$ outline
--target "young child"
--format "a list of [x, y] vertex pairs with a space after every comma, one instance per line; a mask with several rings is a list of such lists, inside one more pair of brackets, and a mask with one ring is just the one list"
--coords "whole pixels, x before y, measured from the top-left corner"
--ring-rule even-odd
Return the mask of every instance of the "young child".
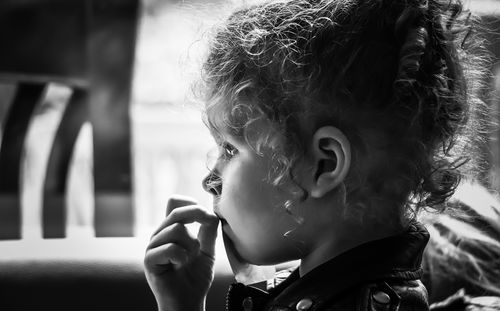
[[[481, 104], [476, 94], [481, 85], [477, 83], [483, 72], [480, 43], [470, 29], [471, 18], [456, 0], [283, 0], [262, 3], [236, 11], [216, 33], [203, 69], [206, 88], [206, 122], [220, 148], [219, 160], [204, 182], [205, 189], [214, 195], [214, 214], [197, 205], [170, 206], [168, 215], [152, 237], [145, 256], [146, 275], [161, 310], [202, 310], [213, 278], [214, 245], [220, 221], [228, 252], [240, 262], [258, 265], [269, 265], [300, 259], [300, 266], [287, 279], [268, 291], [241, 284], [231, 286], [227, 299], [228, 310], [428, 310], [427, 293], [421, 282], [421, 259], [429, 234], [414, 218], [421, 208], [438, 209], [459, 183], [463, 145], [455, 140], [465, 129], [468, 112]], [[198, 237], [190, 236], [184, 225], [191, 222], [201, 223]]]

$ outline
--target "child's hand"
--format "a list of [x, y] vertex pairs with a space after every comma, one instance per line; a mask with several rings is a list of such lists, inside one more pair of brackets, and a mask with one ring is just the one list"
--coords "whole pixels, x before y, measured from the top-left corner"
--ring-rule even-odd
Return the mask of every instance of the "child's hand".
[[[167, 310], [171, 311], [182, 310], [203, 310], [207, 293], [213, 280], [214, 274], [213, 268], [214, 264], [215, 242], [217, 234], [218, 220], [217, 216], [208, 212], [191, 200], [181, 199], [170, 199], [167, 208], [167, 217], [153, 235], [147, 248], [144, 261], [146, 277], [158, 303], [159, 310]], [[192, 236], [184, 225], [193, 222], [197, 222], [201, 224], [197, 238]]]

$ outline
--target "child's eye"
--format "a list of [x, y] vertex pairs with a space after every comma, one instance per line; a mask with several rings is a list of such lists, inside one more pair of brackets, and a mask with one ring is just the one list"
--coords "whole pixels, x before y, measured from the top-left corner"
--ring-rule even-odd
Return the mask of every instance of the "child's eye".
[[227, 159], [229, 159], [233, 157], [238, 154], [238, 150], [232, 145], [226, 142], [222, 144], [222, 156]]

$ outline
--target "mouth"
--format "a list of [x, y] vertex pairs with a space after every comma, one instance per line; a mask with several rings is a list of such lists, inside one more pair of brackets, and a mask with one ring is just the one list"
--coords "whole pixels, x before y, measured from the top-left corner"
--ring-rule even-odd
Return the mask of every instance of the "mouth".
[[216, 216], [218, 217], [221, 224], [222, 225], [228, 224], [227, 223], [227, 222], [222, 216], [220, 213], [218, 206], [218, 199], [216, 202], [214, 198], [214, 201], [213, 210]]
[[227, 225], [228, 224], [226, 220], [223, 218], [219, 217], [219, 220], [221, 224], [221, 226]]
[[218, 217], [221, 224], [222, 225], [228, 224], [227, 223], [227, 221], [222, 217], [218, 211], [214, 208], [214, 212], [217, 217]]

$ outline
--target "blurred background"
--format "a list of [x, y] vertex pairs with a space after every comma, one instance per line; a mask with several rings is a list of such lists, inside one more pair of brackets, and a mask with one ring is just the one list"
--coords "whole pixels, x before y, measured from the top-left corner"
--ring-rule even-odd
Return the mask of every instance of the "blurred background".
[[[189, 1], [185, 2], [146, 0], [141, 3], [137, 37], [130, 104], [133, 192], [134, 236], [149, 235], [165, 215], [166, 202], [172, 194], [178, 193], [192, 196], [207, 207], [211, 207], [211, 197], [201, 189], [201, 181], [207, 172], [207, 155], [214, 146], [212, 139], [201, 121], [200, 106], [192, 96], [192, 86], [199, 69], [198, 65], [204, 46], [203, 39], [204, 33], [225, 12], [220, 8], [228, 5], [217, 1]], [[22, 162], [21, 194], [22, 200], [22, 239], [41, 239], [41, 207], [46, 166], [56, 131], [72, 91], [63, 84], [51, 83], [41, 103], [35, 109], [27, 134]], [[82, 128], [78, 136], [69, 171], [66, 200], [67, 208], [67, 236], [93, 236], [94, 202], [92, 132], [92, 126], [87, 122]], [[1, 119], [4, 119], [16, 87], [14, 83], [0, 82]]]

